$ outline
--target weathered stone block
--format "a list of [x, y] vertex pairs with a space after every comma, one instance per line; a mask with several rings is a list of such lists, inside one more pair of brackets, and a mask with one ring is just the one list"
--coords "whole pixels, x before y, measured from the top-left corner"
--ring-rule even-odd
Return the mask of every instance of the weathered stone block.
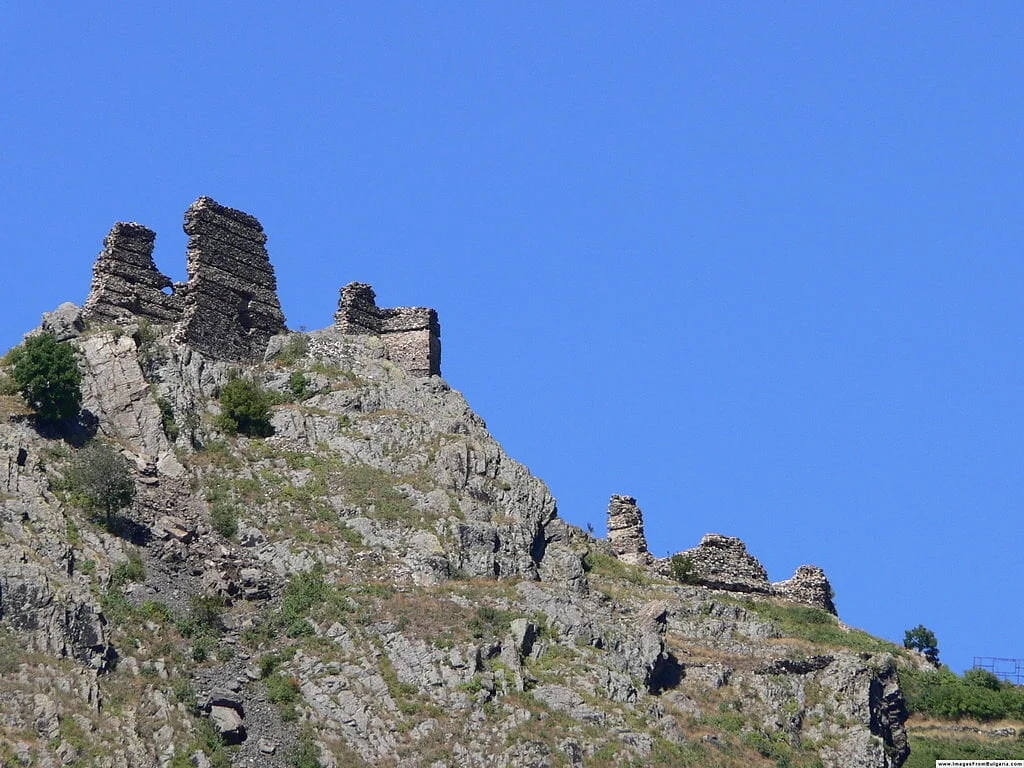
[[359, 335], [379, 335], [384, 343], [389, 358], [411, 374], [417, 376], [440, 375], [440, 327], [435, 309], [423, 307], [378, 308], [376, 304], [375, 292], [369, 284], [353, 282], [340, 289], [339, 305], [335, 317], [336, 327], [343, 333]]

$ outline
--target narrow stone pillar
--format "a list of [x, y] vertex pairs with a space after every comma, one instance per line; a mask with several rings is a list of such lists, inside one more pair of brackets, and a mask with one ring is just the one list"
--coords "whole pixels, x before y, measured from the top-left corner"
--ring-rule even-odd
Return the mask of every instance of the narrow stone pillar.
[[638, 506], [634, 497], [622, 495], [612, 495], [609, 503], [607, 525], [609, 542], [618, 559], [631, 564], [641, 564], [646, 565], [652, 563], [652, 557], [648, 551], [644, 528], [642, 512]]

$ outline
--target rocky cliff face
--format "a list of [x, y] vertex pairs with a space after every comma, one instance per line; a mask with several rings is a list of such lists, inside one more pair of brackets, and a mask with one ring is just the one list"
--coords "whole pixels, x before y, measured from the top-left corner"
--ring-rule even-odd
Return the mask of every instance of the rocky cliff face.
[[[824, 573], [799, 571], [787, 589], [737, 589], [733, 581], [674, 582], [635, 534], [599, 540], [561, 521], [547, 486], [505, 453], [458, 392], [394, 352], [382, 327], [356, 332], [342, 324], [307, 334], [269, 334], [279, 315], [247, 337], [254, 362], [239, 367], [238, 356], [183, 334], [179, 320], [153, 324], [153, 315], [122, 315], [125, 302], [110, 301], [117, 326], [84, 327], [67, 307], [61, 310], [84, 372], [85, 417], [67, 441], [41, 436], [15, 395], [0, 400], [0, 764], [46, 766], [377, 765], [450, 766], [774, 765], [895, 768], [907, 757], [896, 647], [844, 626], [816, 604]], [[65, 481], [74, 453], [90, 431], [127, 455], [137, 490], [134, 503], [107, 525], [86, 513]], [[238, 373], [275, 397], [270, 438], [232, 436], [219, 432], [217, 392]], [[751, 584], [769, 584], [726, 537], [700, 545], [720, 558], [689, 550], [695, 574], [747, 563]], [[612, 504], [624, 530], [643, 522], [633, 499], [615, 496]]]

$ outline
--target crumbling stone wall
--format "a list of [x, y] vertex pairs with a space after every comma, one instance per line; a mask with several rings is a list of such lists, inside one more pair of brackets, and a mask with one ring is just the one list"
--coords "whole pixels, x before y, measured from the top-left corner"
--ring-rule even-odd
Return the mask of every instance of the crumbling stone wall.
[[653, 559], [649, 552], [645, 534], [642, 512], [634, 497], [622, 495], [612, 495], [609, 503], [607, 523], [609, 542], [617, 558], [627, 563], [647, 565], [651, 563]]
[[697, 583], [717, 589], [766, 594], [772, 593], [765, 568], [757, 559], [748, 553], [744, 542], [738, 538], [709, 532], [703, 538], [698, 546], [680, 553], [690, 560], [693, 575]]
[[285, 330], [285, 320], [276, 291], [276, 277], [265, 246], [266, 236], [258, 220], [249, 214], [221, 205], [208, 197], [199, 197], [185, 213], [184, 230], [189, 236], [187, 255], [188, 282], [183, 286], [184, 313], [176, 332], [177, 339], [216, 359], [244, 361], [262, 358], [271, 337]]
[[159, 323], [176, 323], [182, 316], [181, 300], [179, 296], [164, 292], [173, 286], [171, 280], [157, 269], [152, 257], [156, 233], [144, 226], [133, 222], [116, 222], [104, 240], [104, 248], [95, 262], [90, 294], [83, 308], [83, 319], [95, 322], [116, 322], [141, 317]]
[[[698, 546], [677, 554], [689, 560], [691, 583], [717, 589], [780, 597], [790, 601], [820, 608], [836, 615], [832, 588], [822, 568], [811, 565], [801, 565], [790, 579], [773, 583], [769, 582], [766, 570], [758, 560], [747, 552], [745, 543], [738, 538], [709, 533], [704, 536]], [[618, 559], [631, 564], [650, 565], [663, 576], [673, 576], [671, 558], [654, 558], [648, 551], [642, 512], [633, 496], [612, 495], [608, 507], [608, 539], [612, 550]]]
[[773, 583], [772, 588], [775, 594], [788, 600], [820, 608], [837, 616], [837, 611], [833, 601], [833, 589], [823, 570], [819, 567], [812, 565], [801, 565], [790, 579]]
[[375, 293], [370, 284], [354, 282], [343, 287], [340, 291], [339, 303], [335, 318], [336, 327], [343, 333], [364, 335], [368, 334], [379, 335], [384, 343], [389, 358], [411, 374], [418, 376], [440, 375], [440, 328], [436, 311], [430, 308], [418, 307], [378, 308]]

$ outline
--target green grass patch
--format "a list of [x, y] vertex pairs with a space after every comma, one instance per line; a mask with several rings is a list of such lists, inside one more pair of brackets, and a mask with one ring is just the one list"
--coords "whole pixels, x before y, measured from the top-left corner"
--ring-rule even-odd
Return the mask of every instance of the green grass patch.
[[625, 563], [613, 556], [591, 550], [583, 556], [583, 567], [586, 572], [609, 578], [624, 580], [638, 586], [647, 586], [652, 583], [652, 579], [641, 567]]
[[749, 609], [761, 616], [772, 621], [783, 635], [819, 644], [841, 647], [859, 651], [872, 652], [903, 653], [902, 649], [894, 644], [857, 629], [843, 630], [835, 616], [821, 609], [808, 606], [787, 605], [766, 601], [750, 600], [742, 603]]
[[956, 739], [925, 737], [912, 734], [908, 737], [912, 752], [902, 768], [934, 768], [937, 760], [1024, 760], [1024, 742], [1019, 740], [991, 741], [967, 738]]

